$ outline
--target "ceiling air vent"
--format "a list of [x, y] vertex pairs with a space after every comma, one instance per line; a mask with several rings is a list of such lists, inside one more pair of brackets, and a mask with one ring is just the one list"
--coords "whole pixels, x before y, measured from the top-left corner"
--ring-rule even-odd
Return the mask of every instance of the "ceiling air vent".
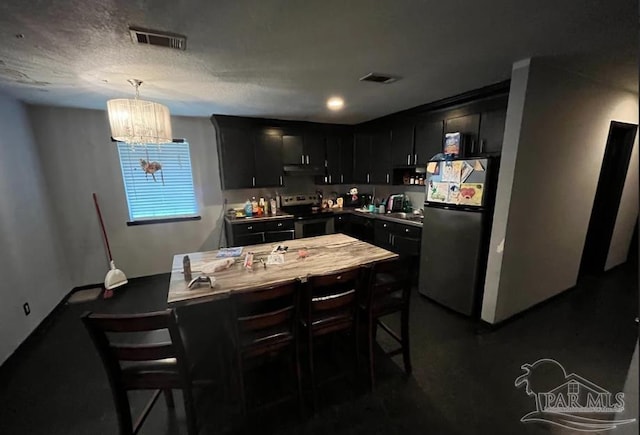
[[386, 84], [388, 84], [392, 83], [398, 80], [398, 78], [387, 75], [374, 73], [370, 73], [358, 79], [361, 81], [373, 82], [377, 83]]
[[182, 50], [186, 50], [186, 36], [171, 33], [134, 27], [130, 27], [129, 29], [133, 44], [144, 44], [164, 47]]

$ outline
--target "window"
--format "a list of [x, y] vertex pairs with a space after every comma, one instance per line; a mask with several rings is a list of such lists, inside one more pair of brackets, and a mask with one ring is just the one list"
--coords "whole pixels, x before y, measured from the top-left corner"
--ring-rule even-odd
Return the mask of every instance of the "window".
[[579, 394], [579, 384], [575, 382], [570, 382], [568, 386], [568, 393], [571, 394]]
[[118, 150], [131, 222], [175, 218], [195, 217], [198, 212], [194, 189], [189, 146], [187, 142], [163, 144], [134, 145], [118, 142]]

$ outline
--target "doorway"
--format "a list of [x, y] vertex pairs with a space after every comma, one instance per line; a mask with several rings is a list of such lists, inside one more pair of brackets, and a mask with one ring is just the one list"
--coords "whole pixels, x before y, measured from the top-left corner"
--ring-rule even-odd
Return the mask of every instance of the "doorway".
[[590, 275], [597, 275], [604, 271], [626, 177], [638, 125], [612, 121], [610, 127], [592, 211], [587, 233], [580, 267], [579, 278]]

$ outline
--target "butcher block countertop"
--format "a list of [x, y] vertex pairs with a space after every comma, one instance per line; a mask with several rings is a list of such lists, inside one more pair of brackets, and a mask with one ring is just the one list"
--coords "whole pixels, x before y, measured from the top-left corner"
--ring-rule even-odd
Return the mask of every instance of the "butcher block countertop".
[[[202, 252], [174, 255], [167, 304], [171, 307], [206, 302], [227, 297], [232, 292], [249, 291], [268, 287], [311, 275], [324, 275], [397, 258], [397, 254], [343, 234], [328, 235], [280, 242], [280, 245], [289, 247], [285, 255], [285, 263], [264, 266], [259, 260], [265, 260], [278, 243], [269, 243], [244, 247], [241, 257], [235, 257], [235, 263], [225, 270], [209, 274], [215, 278], [213, 289], [205, 285], [192, 289], [188, 289], [188, 284], [183, 275], [183, 256], [189, 255], [193, 278], [204, 274], [199, 271], [209, 262], [220, 260], [216, 257], [217, 251]], [[254, 252], [254, 260], [252, 269], [248, 270], [243, 266], [244, 258], [246, 252]], [[306, 250], [309, 255], [305, 258], [298, 258], [298, 250]]]

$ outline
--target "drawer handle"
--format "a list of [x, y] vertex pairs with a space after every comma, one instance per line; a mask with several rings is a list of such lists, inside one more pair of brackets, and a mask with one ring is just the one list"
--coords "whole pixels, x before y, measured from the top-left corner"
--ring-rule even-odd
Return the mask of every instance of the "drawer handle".
[[410, 231], [407, 227], [407, 229], [405, 229], [405, 232], [409, 232]]
[[253, 229], [253, 226], [248, 226], [247, 229], [249, 230]]
[[282, 223], [278, 223], [277, 225], [278, 227], [282, 227]]

